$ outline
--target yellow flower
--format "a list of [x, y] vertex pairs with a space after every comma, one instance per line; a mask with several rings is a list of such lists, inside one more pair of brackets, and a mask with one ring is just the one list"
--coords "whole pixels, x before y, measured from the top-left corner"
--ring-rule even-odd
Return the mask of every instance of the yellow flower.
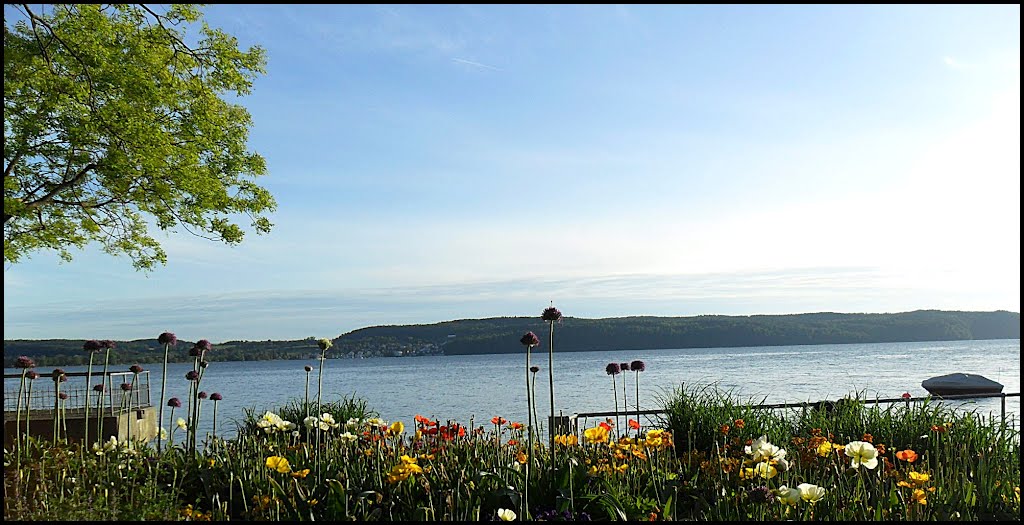
[[584, 436], [588, 443], [604, 443], [608, 441], [608, 430], [603, 427], [599, 426], [597, 427], [589, 428], [584, 431]]
[[833, 444], [827, 441], [818, 446], [817, 451], [818, 456], [825, 457], [831, 453], [833, 449]]
[[623, 464], [615, 466], [613, 469], [619, 473], [625, 473], [628, 468], [628, 464], [624, 463]]
[[266, 463], [267, 467], [275, 470], [280, 473], [287, 473], [291, 471], [289, 463], [287, 459], [279, 456], [272, 456], [267, 458]]
[[307, 468], [300, 471], [296, 471], [292, 472], [292, 476], [295, 478], [304, 478], [310, 473], [310, 469]]
[[574, 446], [578, 444], [578, 437], [574, 434], [565, 434], [563, 435], [556, 435], [554, 439], [556, 444], [564, 446]]
[[417, 458], [408, 456], [409, 455], [403, 455], [398, 459], [404, 464], [416, 464], [417, 462]]
[[503, 521], [514, 521], [517, 516], [515, 512], [511, 509], [499, 508], [497, 514], [499, 518]]
[[927, 494], [925, 490], [921, 489], [915, 489], [912, 494], [912, 497], [915, 502], [922, 505], [927, 505]]
[[758, 462], [753, 469], [753, 470], [756, 475], [762, 478], [770, 479], [774, 477], [779, 473], [775, 466], [765, 462]]
[[631, 449], [631, 451], [632, 455], [642, 460], [646, 460], [649, 458], [648, 457], [644, 451], [640, 448], [636, 447]]
[[404, 424], [400, 421], [396, 421], [390, 425], [389, 429], [390, 435], [398, 435], [404, 433]]
[[920, 473], [913, 471], [909, 471], [908, 475], [911, 480], [920, 485], [926, 483], [931, 479], [928, 473]]
[[528, 460], [528, 455], [523, 452], [519, 452], [517, 456], [517, 461], [521, 464], [526, 464]]

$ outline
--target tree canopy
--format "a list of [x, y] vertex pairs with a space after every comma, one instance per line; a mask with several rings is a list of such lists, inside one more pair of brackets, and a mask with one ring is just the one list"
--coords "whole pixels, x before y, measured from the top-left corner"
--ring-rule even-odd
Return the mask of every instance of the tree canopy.
[[247, 139], [252, 120], [247, 109], [231, 101], [250, 93], [255, 78], [265, 72], [266, 57], [263, 48], [240, 49], [236, 38], [206, 24], [197, 6], [175, 4], [160, 12], [146, 5], [22, 4], [4, 7], [4, 262], [15, 263], [37, 251], [53, 249], [66, 261], [72, 258], [71, 250], [97, 241], [108, 254], [129, 256], [136, 269], [149, 270], [168, 258], [150, 230], [177, 231], [178, 226], [191, 234], [231, 244], [241, 243], [245, 232], [239, 223], [248, 220], [256, 233], [268, 233], [272, 225], [265, 215], [277, 206], [271, 194], [253, 181], [267, 171], [264, 158], [248, 149]]

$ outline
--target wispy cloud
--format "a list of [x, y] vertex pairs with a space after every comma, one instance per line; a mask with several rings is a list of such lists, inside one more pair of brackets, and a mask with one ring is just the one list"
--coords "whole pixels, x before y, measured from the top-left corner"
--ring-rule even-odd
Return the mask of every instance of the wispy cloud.
[[479, 68], [488, 69], [496, 71], [503, 71], [503, 69], [485, 64], [469, 60], [458, 58], [452, 58], [451, 61], [472, 66]]
[[[206, 338], [215, 341], [277, 339], [296, 339], [312, 336], [335, 336], [364, 326], [442, 322], [453, 319], [532, 315], [553, 299], [568, 316], [590, 318], [615, 317], [632, 315], [775, 314], [826, 311], [899, 311], [948, 306], [931, 300], [942, 293], [904, 285], [874, 267], [850, 267], [837, 268], [798, 268], [740, 273], [595, 275], [587, 277], [558, 279], [526, 278], [466, 283], [380, 288], [321, 290], [277, 290], [168, 297], [159, 302], [148, 300], [104, 300], [87, 303], [57, 302], [5, 311], [5, 336], [9, 338], [95, 338], [134, 339], [152, 337], [167, 329], [187, 338]], [[764, 310], [765, 303], [774, 305], [771, 311]]]
[[960, 70], [965, 69], [969, 67], [969, 65], [955, 58], [946, 55], [943, 59], [944, 64], [952, 69]]

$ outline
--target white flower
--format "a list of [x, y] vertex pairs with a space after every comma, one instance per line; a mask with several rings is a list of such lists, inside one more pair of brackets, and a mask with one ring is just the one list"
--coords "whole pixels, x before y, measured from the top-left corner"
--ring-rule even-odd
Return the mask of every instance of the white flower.
[[161, 427], [160, 430], [160, 440], [164, 440], [168, 439], [168, 432], [166, 428]]
[[358, 440], [358, 436], [355, 435], [350, 432], [347, 431], [342, 434], [338, 437], [344, 442], [354, 442], [354, 441]]
[[321, 415], [319, 425], [321, 430], [327, 431], [333, 428], [337, 428], [341, 425], [338, 424], [330, 413], [325, 413]]
[[357, 428], [360, 425], [361, 421], [359, 418], [354, 418], [354, 417], [349, 419], [346, 423], [346, 428], [350, 430]]
[[763, 435], [753, 442], [752, 445], [746, 446], [744, 450], [747, 454], [752, 456], [752, 461], [756, 462], [761, 461], [778, 461], [786, 457], [786, 451], [768, 442], [766, 436]]
[[789, 488], [785, 485], [781, 485], [778, 490], [778, 497], [781, 502], [796, 506], [798, 504], [801, 498], [800, 490], [796, 488]]
[[824, 488], [813, 484], [803, 483], [797, 487], [800, 498], [811, 503], [815, 503], [823, 498], [826, 492]]
[[845, 453], [847, 457], [851, 458], [851, 468], [857, 468], [863, 466], [869, 469], [874, 469], [877, 465], [877, 451], [874, 446], [870, 443], [862, 441], [852, 441], [845, 446]]
[[497, 514], [499, 518], [503, 521], [514, 521], [516, 518], [516, 514], [513, 510], [509, 509], [499, 508]]
[[183, 430], [187, 430], [187, 425], [188, 427], [186, 420], [183, 418], [179, 417], [176, 422], [177, 427]]
[[303, 420], [303, 424], [309, 429], [315, 429], [318, 425], [318, 419], [314, 416], [310, 415]]
[[366, 426], [376, 427], [387, 426], [387, 423], [383, 420], [379, 418], [372, 418], [365, 421]]

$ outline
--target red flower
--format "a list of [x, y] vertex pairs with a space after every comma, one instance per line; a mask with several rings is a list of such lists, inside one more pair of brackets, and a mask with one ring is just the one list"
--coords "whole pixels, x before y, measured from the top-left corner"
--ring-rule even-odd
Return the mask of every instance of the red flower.
[[902, 398], [905, 399], [909, 400], [912, 396], [909, 392], [906, 392], [902, 394]]
[[496, 416], [491, 419], [491, 423], [498, 426], [504, 425], [508, 421], [500, 416]]
[[634, 429], [640, 429], [641, 427], [640, 423], [637, 421], [633, 419], [628, 419], [628, 424], [629, 428]]
[[602, 422], [598, 425], [603, 428], [607, 431], [611, 431], [612, 427], [611, 425], [605, 422]]

